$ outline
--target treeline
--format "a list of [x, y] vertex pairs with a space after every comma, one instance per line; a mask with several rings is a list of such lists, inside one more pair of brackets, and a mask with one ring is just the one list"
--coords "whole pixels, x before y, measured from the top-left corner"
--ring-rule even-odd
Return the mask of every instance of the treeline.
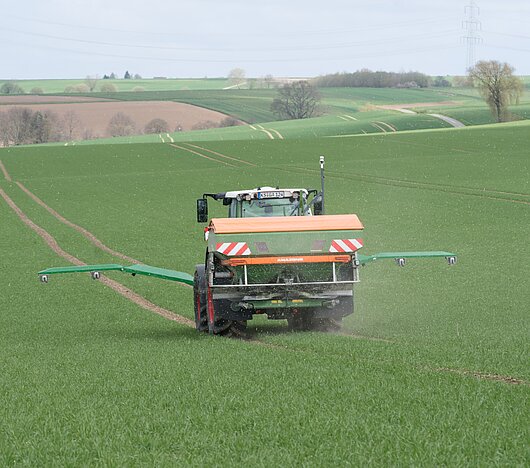
[[60, 118], [54, 112], [46, 111], [33, 111], [29, 109], [21, 107], [14, 107], [4, 112], [0, 112], [0, 142], [2, 146], [42, 143], [65, 140], [69, 136], [67, 116]]
[[[61, 117], [50, 111], [37, 111], [24, 107], [13, 107], [8, 110], [0, 113], [0, 147], [6, 147], [16, 145], [34, 144], [63, 141], [71, 141], [75, 139], [88, 140], [100, 137], [104, 135], [96, 135], [91, 128], [83, 128], [82, 122], [75, 111], [67, 111]], [[177, 123], [173, 131], [165, 119], [155, 118], [148, 122], [143, 129], [139, 129], [132, 118], [122, 112], [117, 112], [110, 120], [106, 130], [106, 136], [114, 137], [144, 134], [154, 134], [183, 131], [183, 126]], [[237, 126], [243, 123], [229, 115], [219, 122], [214, 122], [209, 120], [197, 122], [191, 129], [196, 130], [203, 130], [213, 128]]]
[[430, 86], [432, 82], [431, 77], [419, 72], [398, 72], [372, 71], [367, 69], [363, 69], [352, 73], [346, 72], [325, 75], [318, 77], [313, 80], [313, 84], [318, 87], [362, 87], [385, 88], [425, 88]]

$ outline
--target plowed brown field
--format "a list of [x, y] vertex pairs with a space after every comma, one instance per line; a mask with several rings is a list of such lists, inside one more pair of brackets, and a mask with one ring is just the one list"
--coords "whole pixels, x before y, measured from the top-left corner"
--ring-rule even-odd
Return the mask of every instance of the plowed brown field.
[[178, 126], [183, 130], [189, 130], [199, 122], [208, 120], [218, 123], [227, 116], [218, 112], [187, 104], [168, 101], [138, 101], [132, 102], [108, 101], [106, 102], [85, 102], [50, 104], [28, 104], [4, 105], [0, 106], [0, 111], [6, 111], [12, 107], [25, 107], [37, 111], [53, 111], [61, 117], [68, 111], [74, 111], [81, 122], [79, 130], [82, 134], [86, 129], [91, 131], [93, 137], [108, 137], [107, 127], [112, 116], [120, 111], [130, 117], [135, 123], [138, 133], [142, 133], [146, 123], [155, 118], [160, 118], [167, 121], [171, 132]]

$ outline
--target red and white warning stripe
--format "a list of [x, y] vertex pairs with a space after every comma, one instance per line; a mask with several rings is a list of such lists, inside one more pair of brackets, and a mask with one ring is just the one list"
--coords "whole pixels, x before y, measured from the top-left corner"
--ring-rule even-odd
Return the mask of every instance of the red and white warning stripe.
[[336, 239], [332, 241], [331, 246], [329, 252], [335, 253], [340, 252], [354, 252], [363, 247], [363, 243], [362, 239]]
[[235, 256], [250, 255], [251, 252], [246, 242], [234, 242], [232, 243], [218, 243], [216, 246], [216, 251], [225, 255], [230, 256]]

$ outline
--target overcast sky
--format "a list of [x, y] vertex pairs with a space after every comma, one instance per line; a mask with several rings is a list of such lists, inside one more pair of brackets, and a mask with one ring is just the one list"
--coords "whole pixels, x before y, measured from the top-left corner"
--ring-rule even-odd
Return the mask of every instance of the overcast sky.
[[[262, 2], [243, 0], [181, 0], [149, 2], [142, 0], [0, 0], [2, 15], [0, 26], [0, 79], [47, 78], [77, 78], [114, 72], [121, 77], [126, 70], [147, 77], [210, 77], [225, 76], [235, 67], [243, 68], [248, 76], [312, 76], [340, 71], [353, 71], [363, 68], [394, 71], [416, 70], [435, 75], [464, 74], [466, 66], [466, 45], [462, 42], [464, 9], [470, 0], [266, 0]], [[477, 59], [497, 59], [514, 65], [517, 73], [530, 75], [530, 0], [476, 0], [480, 13], [482, 44], [476, 48]]]

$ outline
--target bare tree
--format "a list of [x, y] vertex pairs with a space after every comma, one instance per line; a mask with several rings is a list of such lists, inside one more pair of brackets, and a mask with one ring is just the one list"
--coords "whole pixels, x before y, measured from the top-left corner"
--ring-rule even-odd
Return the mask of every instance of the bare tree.
[[10, 108], [6, 113], [0, 113], [0, 141], [2, 146], [29, 144], [38, 144], [53, 141], [60, 141], [63, 137], [64, 133], [62, 123], [57, 114], [51, 111], [39, 111], [33, 112], [31, 109], [19, 107]]
[[60, 118], [58, 114], [47, 109], [44, 113], [46, 119], [49, 126], [50, 131], [48, 135], [48, 141], [60, 141], [64, 140], [65, 134], [64, 126], [64, 122], [62, 118]]
[[226, 117], [220, 121], [219, 126], [220, 127], [229, 127], [241, 125], [241, 122], [237, 119], [231, 116], [228, 116]]
[[79, 129], [81, 125], [81, 121], [76, 112], [72, 110], [68, 110], [63, 116], [63, 126], [65, 134], [65, 138], [68, 140], [73, 140], [78, 135]]
[[132, 135], [135, 131], [135, 124], [131, 117], [121, 112], [117, 112], [110, 120], [107, 129], [108, 134], [113, 137], [119, 136], [123, 136]]
[[32, 114], [30, 125], [30, 143], [40, 144], [55, 141], [59, 141], [63, 139], [63, 133], [62, 123], [57, 114], [51, 111], [37, 111]]
[[269, 88], [274, 85], [274, 79], [273, 75], [269, 74], [268, 74], [264, 76], [264, 81], [266, 84], [267, 88]]
[[234, 68], [229, 72], [228, 77], [229, 82], [232, 86], [236, 86], [239, 88], [245, 81], [245, 71], [241, 68]]
[[210, 120], [204, 120], [206, 121], [201, 121], [192, 126], [192, 130], [205, 130], [214, 128], [218, 128], [219, 126], [220, 125], [215, 122]]
[[99, 78], [96, 74], [96, 76], [89, 76], [87, 75], [84, 81], [88, 88], [90, 92], [93, 92], [95, 89], [97, 85]]
[[509, 116], [508, 107], [511, 104], [517, 104], [524, 88], [522, 80], [514, 75], [513, 76], [514, 68], [506, 63], [501, 63], [497, 61], [479, 61], [475, 66], [468, 71], [470, 78], [478, 88], [480, 93], [487, 103], [493, 115], [498, 122], [507, 121]]
[[280, 119], [300, 119], [309, 118], [317, 115], [320, 98], [320, 94], [309, 82], [301, 80], [286, 84], [278, 89], [278, 95], [273, 101], [271, 105], [271, 111], [277, 115]]
[[9, 130], [8, 132], [9, 121], [6, 113], [4, 112], [0, 112], [0, 146], [7, 147], [9, 144]]
[[92, 128], [85, 128], [82, 133], [82, 139], [85, 140], [90, 140], [98, 138], [98, 135], [95, 134]]
[[169, 132], [169, 126], [167, 121], [163, 119], [159, 118], [153, 119], [145, 125], [144, 132], [147, 134], [152, 134], [165, 133]]
[[20, 145], [29, 142], [31, 137], [31, 126], [32, 112], [30, 109], [19, 107], [13, 107], [7, 111], [7, 118], [8, 122], [7, 131], [7, 139], [11, 144]]

